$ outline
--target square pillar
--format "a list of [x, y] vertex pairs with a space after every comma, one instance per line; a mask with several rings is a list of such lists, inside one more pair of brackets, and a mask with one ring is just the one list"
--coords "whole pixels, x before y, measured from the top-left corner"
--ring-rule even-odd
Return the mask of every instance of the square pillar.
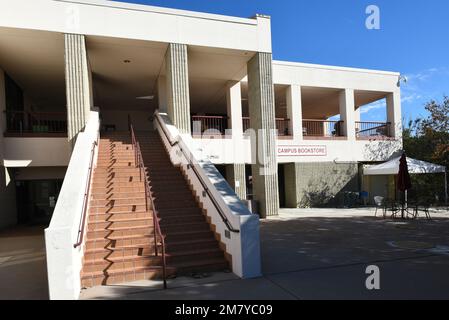
[[241, 93], [241, 82], [229, 82], [226, 87], [227, 114], [228, 116], [228, 128], [232, 129], [232, 138], [241, 139], [243, 134], [242, 112]]
[[255, 151], [252, 158], [253, 191], [255, 198], [259, 204], [259, 214], [263, 217], [278, 215], [279, 205], [277, 161], [276, 156], [276, 140], [277, 138], [275, 120], [274, 89], [272, 77], [272, 55], [269, 53], [256, 53], [253, 58], [249, 61], [247, 66], [248, 72], [248, 92], [250, 123], [251, 128], [256, 131], [251, 142]]
[[354, 89], [345, 89], [340, 92], [339, 102], [340, 114], [341, 119], [343, 122], [342, 127], [342, 131], [343, 135], [347, 137], [347, 140], [352, 141], [356, 140], [355, 127], [355, 108]]
[[245, 168], [245, 164], [231, 164], [233, 165], [228, 165], [226, 169], [226, 173], [227, 177], [226, 178], [231, 187], [235, 190], [235, 192], [240, 199], [242, 200], [246, 200], [246, 181]]
[[292, 85], [287, 88], [286, 98], [287, 104], [287, 115], [290, 120], [289, 127], [289, 132], [292, 133], [294, 140], [302, 140], [303, 138], [302, 110], [301, 89], [300, 85]]
[[354, 120], [356, 123], [361, 121], [361, 118], [360, 107], [359, 107], [355, 109], [354, 114]]
[[394, 138], [398, 140], [402, 140], [402, 131], [401, 108], [401, 96], [400, 91], [396, 91], [396, 92], [388, 94], [386, 98], [387, 108], [387, 120], [390, 124], [390, 130], [389, 135]]
[[84, 127], [87, 122], [90, 110], [93, 106], [92, 79], [86, 47], [84, 35], [74, 34], [64, 34], [65, 43], [65, 70], [66, 92], [68, 139], [74, 145], [77, 135]]
[[169, 43], [165, 58], [166, 62], [167, 113], [173, 123], [181, 133], [191, 134], [190, 108], [189, 83], [188, 74], [188, 64], [187, 45], [181, 44]]

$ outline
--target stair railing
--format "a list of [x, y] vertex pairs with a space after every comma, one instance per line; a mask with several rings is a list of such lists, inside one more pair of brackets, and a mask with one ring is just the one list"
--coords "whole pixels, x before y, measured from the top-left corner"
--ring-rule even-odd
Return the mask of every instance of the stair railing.
[[157, 239], [160, 238], [162, 263], [163, 281], [164, 289], [167, 289], [166, 274], [166, 264], [165, 241], [164, 236], [161, 231], [158, 217], [158, 213], [154, 203], [154, 199], [149, 189], [149, 182], [148, 177], [145, 171], [145, 167], [141, 150], [140, 145], [136, 138], [132, 123], [130, 121], [130, 131], [131, 135], [132, 147], [134, 151], [135, 160], [135, 164], [136, 168], [139, 168], [140, 182], [144, 181], [145, 199], [145, 207], [148, 212], [149, 207], [148, 204], [148, 199], [150, 200], [151, 208], [152, 208], [154, 236], [154, 252], [155, 256], [159, 256], [158, 249], [158, 243]]
[[179, 140], [174, 140], [176, 141], [171, 140], [169, 135], [160, 119], [156, 114], [155, 117], [165, 137], [169, 143], [171, 147], [177, 145], [180, 150], [183, 154], [187, 161], [189, 162], [188, 167], [192, 169], [201, 185], [204, 191], [209, 197], [216, 210], [219, 214], [221, 218], [229, 232], [238, 233], [241, 232], [232, 226], [229, 221], [215, 197], [210, 190], [207, 185], [204, 179], [198, 171], [193, 162], [191, 158], [186, 152], [179, 144]]
[[85, 223], [88, 209], [88, 196], [89, 198], [91, 184], [94, 161], [95, 149], [98, 144], [98, 141], [94, 141], [92, 145], [89, 165], [88, 174], [88, 178], [86, 184], [83, 202], [82, 216], [80, 224], [78, 231], [77, 241], [74, 245], [74, 249], [80, 246], [83, 242], [84, 236]]

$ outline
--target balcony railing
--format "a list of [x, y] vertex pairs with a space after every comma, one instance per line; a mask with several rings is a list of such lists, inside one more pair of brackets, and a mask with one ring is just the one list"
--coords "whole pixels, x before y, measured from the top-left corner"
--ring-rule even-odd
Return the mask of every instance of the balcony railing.
[[357, 138], [364, 139], [364, 138], [381, 137], [390, 137], [390, 123], [388, 122], [356, 122], [356, 134]]
[[228, 127], [228, 117], [224, 116], [191, 116], [192, 124], [192, 130], [196, 136], [198, 134], [197, 129], [197, 123], [200, 123], [200, 130], [201, 134], [207, 131], [211, 134], [213, 134], [213, 130], [221, 135], [225, 135], [225, 131]]
[[[277, 118], [275, 119], [276, 127], [277, 131], [278, 129], [278, 136], [283, 137], [287, 137], [292, 135], [289, 128], [290, 124], [290, 119], [282, 118]], [[250, 118], [248, 117], [244, 117], [242, 118], [243, 124], [243, 132], [250, 128]]]
[[339, 137], [343, 136], [342, 131], [342, 125], [343, 121], [320, 120], [305, 119], [303, 122], [303, 137], [317, 137], [330, 138]]
[[7, 134], [19, 135], [32, 134], [44, 134], [48, 133], [57, 134], [67, 134], [67, 127], [66, 112], [38, 112], [16, 111], [6, 111]]

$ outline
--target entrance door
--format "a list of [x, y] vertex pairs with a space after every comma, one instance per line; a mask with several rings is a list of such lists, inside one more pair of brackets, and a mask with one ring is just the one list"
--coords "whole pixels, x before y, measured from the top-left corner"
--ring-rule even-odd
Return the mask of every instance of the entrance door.
[[280, 208], [285, 208], [286, 206], [286, 199], [285, 184], [285, 180], [284, 165], [282, 164], [278, 164], [278, 186], [279, 198], [279, 202]]
[[16, 186], [18, 218], [19, 224], [38, 225], [48, 225], [51, 219], [60, 189], [62, 185], [62, 180], [33, 180], [31, 181], [17, 181]]

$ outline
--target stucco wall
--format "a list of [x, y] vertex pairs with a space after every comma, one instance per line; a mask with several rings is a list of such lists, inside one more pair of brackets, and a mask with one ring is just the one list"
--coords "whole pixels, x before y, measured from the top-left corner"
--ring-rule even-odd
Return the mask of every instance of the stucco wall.
[[298, 207], [305, 207], [328, 206], [342, 206], [344, 203], [344, 191], [349, 191], [358, 192], [359, 187], [358, 176], [358, 163], [331, 163], [297, 163], [296, 166], [297, 185], [298, 199]]
[[249, 19], [149, 6], [101, 0], [55, 1], [49, 0], [1, 0], [0, 25], [5, 27], [44, 30], [66, 33], [103, 36], [174, 43], [260, 52], [271, 52], [271, 21], [269, 17], [258, 16], [254, 19]]
[[16, 168], [15, 175], [15, 180], [39, 180], [54, 179], [63, 180], [67, 169], [67, 167], [60, 166], [62, 167], [36, 167]]
[[9, 167], [46, 166], [67, 166], [70, 159], [70, 147], [69, 143], [65, 137], [57, 138], [41, 138], [9, 137], [4, 139], [4, 148], [5, 152], [4, 159], [5, 166]]

